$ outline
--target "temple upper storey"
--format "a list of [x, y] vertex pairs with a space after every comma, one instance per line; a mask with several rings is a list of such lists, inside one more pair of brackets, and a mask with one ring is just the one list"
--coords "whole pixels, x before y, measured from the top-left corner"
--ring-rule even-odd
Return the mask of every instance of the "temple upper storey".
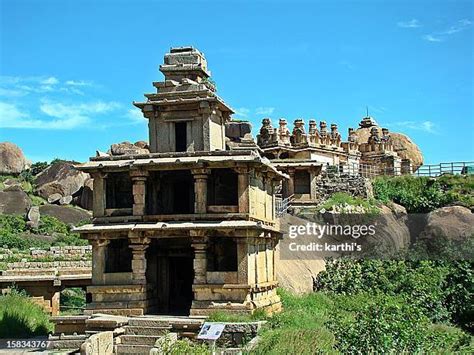
[[160, 66], [160, 71], [165, 75], [165, 80], [160, 82], [154, 82], [153, 86], [157, 89], [156, 93], [146, 94], [147, 102], [134, 102], [134, 105], [140, 108], [145, 116], [149, 121], [149, 135], [150, 149], [151, 153], [210, 151], [225, 150], [225, 123], [229, 121], [233, 111], [216, 93], [215, 85], [210, 79], [210, 73], [207, 67], [207, 62], [203, 54], [193, 47], [177, 47], [171, 49], [164, 57], [164, 64]]

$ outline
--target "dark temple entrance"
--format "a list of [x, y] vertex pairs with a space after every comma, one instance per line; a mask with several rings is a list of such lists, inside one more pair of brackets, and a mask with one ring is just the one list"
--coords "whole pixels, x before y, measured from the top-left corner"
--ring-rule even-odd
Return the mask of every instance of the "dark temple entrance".
[[148, 273], [147, 278], [149, 283], [153, 284], [153, 297], [156, 302], [154, 313], [158, 314], [181, 315], [189, 315], [193, 296], [192, 286], [194, 278], [194, 271], [193, 267], [194, 253], [189, 241], [184, 238], [168, 238], [154, 241], [148, 251]]

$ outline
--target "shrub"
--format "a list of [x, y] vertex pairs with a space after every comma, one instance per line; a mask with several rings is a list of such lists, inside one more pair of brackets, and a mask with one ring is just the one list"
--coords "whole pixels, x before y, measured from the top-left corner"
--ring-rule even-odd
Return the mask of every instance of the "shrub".
[[37, 175], [47, 168], [49, 164], [46, 162], [36, 162], [31, 165], [30, 169], [29, 169], [32, 175], [35, 176]]
[[12, 288], [8, 294], [0, 297], [0, 337], [7, 338], [17, 338], [35, 336], [46, 335], [52, 331], [53, 327], [52, 323], [50, 323], [47, 315], [43, 309], [32, 301], [25, 293]]
[[315, 289], [346, 295], [355, 295], [365, 292], [370, 292], [376, 295], [381, 294], [392, 296], [401, 295], [411, 304], [419, 308], [432, 322], [451, 321], [472, 332], [473, 328], [472, 320], [474, 312], [472, 302], [472, 295], [474, 291], [473, 264], [469, 261], [445, 261], [391, 260], [347, 259], [343, 258], [329, 261], [326, 265], [326, 270], [317, 275], [315, 282]]
[[422, 310], [414, 304], [409, 302], [402, 296], [391, 296], [383, 294], [360, 293], [354, 296], [342, 295], [334, 296], [334, 306], [337, 311], [332, 313], [330, 319], [326, 324], [329, 329], [333, 331], [336, 338], [336, 349], [344, 353], [350, 353], [373, 352], [377, 353], [394, 352], [408, 352], [408, 353], [433, 351], [438, 352], [450, 350], [459, 351], [469, 345], [471, 337], [459, 329], [452, 327], [440, 325], [432, 325]]
[[[0, 246], [6, 246], [11, 249], [15, 248], [21, 250], [25, 250], [32, 247], [47, 247], [51, 245], [88, 245], [87, 241], [80, 238], [79, 234], [72, 233], [69, 226], [54, 217], [46, 216], [41, 216], [39, 228], [28, 230], [26, 223], [23, 217], [18, 215], [0, 215]], [[54, 236], [53, 241], [47, 241], [34, 234]]]
[[444, 185], [438, 180], [426, 177], [401, 176], [399, 177], [378, 177], [373, 182], [373, 186], [375, 198], [383, 202], [392, 201], [405, 207], [409, 213], [426, 213], [447, 205], [453, 202], [455, 197], [450, 193], [446, 193]]
[[62, 291], [60, 295], [60, 305], [63, 310], [62, 314], [82, 314], [83, 309], [85, 308], [86, 302], [86, 294], [84, 290], [80, 288], [69, 288]]

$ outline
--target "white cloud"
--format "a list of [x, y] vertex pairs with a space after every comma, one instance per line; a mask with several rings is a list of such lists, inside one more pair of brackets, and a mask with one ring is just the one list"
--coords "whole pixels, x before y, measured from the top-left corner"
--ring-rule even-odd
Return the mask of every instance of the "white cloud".
[[91, 86], [94, 84], [90, 81], [86, 81], [82, 80], [77, 81], [73, 80], [69, 80], [65, 82], [66, 85], [71, 86]]
[[43, 85], [49, 86], [59, 84], [59, 80], [54, 77], [49, 77], [39, 82]]
[[397, 23], [398, 26], [404, 28], [416, 28], [421, 27], [421, 26], [420, 22], [416, 19], [410, 19], [412, 20], [405, 21], [401, 21]]
[[235, 111], [235, 115], [242, 117], [248, 117], [249, 113], [250, 115], [251, 110], [247, 108], [243, 107], [239, 108], [236, 108]]
[[468, 29], [473, 23], [470, 19], [461, 19], [447, 29], [442, 31], [433, 32], [433, 33], [422, 36], [423, 39], [430, 42], [441, 42], [445, 40], [450, 36]]
[[436, 124], [434, 122], [427, 120], [423, 121], [404, 121], [392, 123], [386, 125], [389, 126], [398, 127], [406, 129], [417, 130], [422, 131], [427, 133], [436, 134], [438, 133]]
[[275, 108], [273, 107], [258, 107], [255, 111], [256, 114], [259, 115], [272, 115], [275, 110]]
[[450, 35], [453, 34], [460, 32], [468, 28], [468, 27], [472, 25], [472, 21], [471, 21], [467, 19], [463, 19], [461, 20], [460, 20], [455, 24], [446, 30], [441, 32], [440, 34]]
[[58, 92], [73, 94], [84, 95], [84, 92], [77, 88], [80, 87], [93, 86], [92, 82], [83, 80], [68, 80], [63, 83], [60, 80], [53, 76], [35, 76], [23, 77], [1, 76], [0, 79], [0, 96], [25, 96], [29, 94], [40, 94]]
[[429, 34], [427, 35], [422, 36], [422, 40], [423, 39], [429, 42], [441, 42], [444, 40], [440, 37], [436, 37], [432, 35]]
[[71, 129], [87, 122], [86, 118], [82, 117], [72, 117], [55, 120], [46, 120], [34, 119], [30, 117], [29, 113], [21, 110], [16, 106], [8, 103], [0, 102], [0, 127], [5, 128], [43, 129]]
[[16, 105], [4, 102], [0, 102], [0, 127], [5, 128], [41, 129], [64, 130], [79, 128], [83, 128], [92, 122], [90, 115], [101, 115], [117, 109], [121, 106], [114, 102], [98, 102], [75, 104], [69, 104], [58, 102], [54, 102], [44, 101], [40, 106], [40, 112], [47, 117], [36, 118], [32, 118], [30, 113], [21, 109]]
[[142, 111], [136, 108], [132, 108], [127, 111], [126, 117], [128, 117], [132, 122], [133, 123], [142, 123], [147, 121], [147, 119], [143, 116]]

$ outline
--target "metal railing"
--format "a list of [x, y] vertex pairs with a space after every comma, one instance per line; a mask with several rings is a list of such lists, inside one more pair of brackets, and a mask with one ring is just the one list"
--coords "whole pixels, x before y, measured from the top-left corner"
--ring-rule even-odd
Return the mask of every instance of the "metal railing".
[[286, 213], [293, 199], [294, 195], [291, 195], [283, 199], [281, 196], [277, 196], [275, 200], [276, 204], [275, 208], [277, 217], [279, 217]]
[[415, 176], [423, 176], [436, 177], [447, 174], [457, 175], [462, 174], [474, 174], [474, 162], [472, 161], [470, 162], [458, 162], [442, 163], [430, 165], [423, 165], [418, 168], [413, 174]]
[[339, 167], [339, 173], [345, 173], [350, 175], [366, 177], [367, 178], [371, 178], [379, 176], [387, 176], [406, 175], [436, 177], [447, 174], [457, 175], [462, 174], [474, 174], [474, 161], [468, 162], [454, 162], [425, 165], [420, 166], [415, 172], [411, 172], [405, 168], [401, 167], [393, 167], [389, 168], [366, 164], [357, 164], [357, 163], [341, 165]]

